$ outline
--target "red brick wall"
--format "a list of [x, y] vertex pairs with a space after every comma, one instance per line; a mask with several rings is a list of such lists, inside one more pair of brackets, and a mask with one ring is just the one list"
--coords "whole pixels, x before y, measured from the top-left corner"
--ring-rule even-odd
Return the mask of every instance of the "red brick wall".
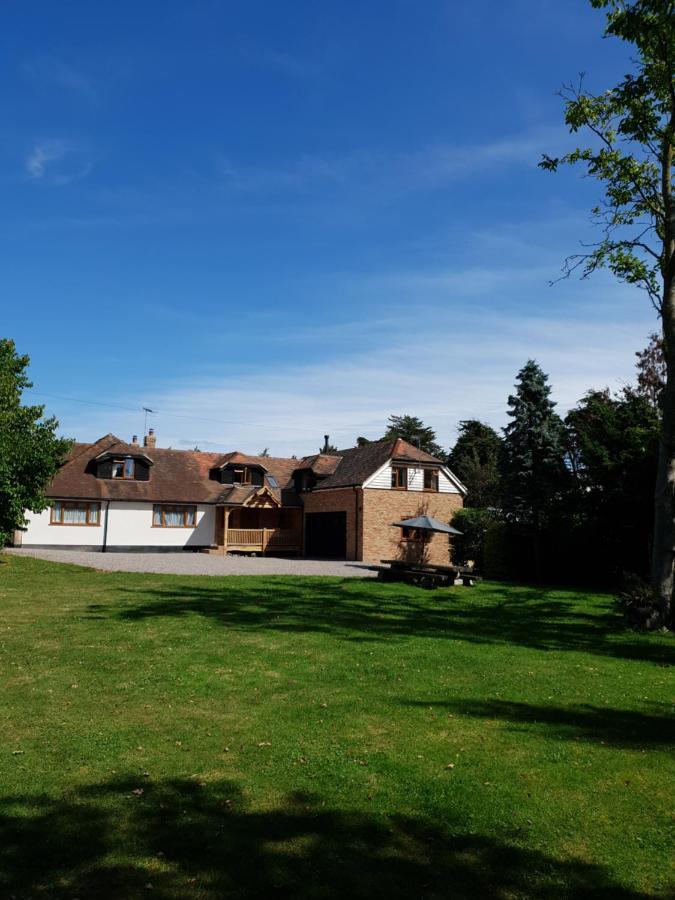
[[346, 551], [348, 560], [356, 560], [361, 558], [361, 535], [356, 533], [357, 503], [359, 507], [358, 511], [359, 527], [361, 519], [361, 496], [363, 492], [360, 488], [354, 489], [350, 487], [331, 490], [302, 493], [305, 513], [326, 512], [346, 512]]
[[[428, 493], [417, 491], [401, 491], [365, 488], [363, 492], [363, 509], [361, 518], [363, 530], [362, 549], [362, 559], [375, 562], [385, 559], [400, 558], [402, 554], [411, 549], [401, 541], [402, 529], [390, 527], [392, 522], [422, 514], [427, 514], [449, 524], [455, 511], [463, 506], [463, 495], [450, 493]], [[427, 545], [426, 557], [430, 563], [447, 564], [450, 560], [448, 536], [435, 534]]]

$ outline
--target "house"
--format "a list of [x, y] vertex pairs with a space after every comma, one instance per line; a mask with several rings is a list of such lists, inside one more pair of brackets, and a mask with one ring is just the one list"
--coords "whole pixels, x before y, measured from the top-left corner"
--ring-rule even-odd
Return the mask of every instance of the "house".
[[[253, 456], [237, 452], [224, 454], [158, 448], [152, 428], [141, 445], [135, 435], [130, 444], [109, 433], [92, 444], [75, 444], [48, 491], [51, 507], [39, 514], [28, 513], [26, 531], [18, 532], [16, 542], [26, 547], [68, 547], [107, 551], [132, 550], [206, 550], [225, 553], [238, 552], [279, 553], [370, 561], [402, 556], [421, 539], [421, 535], [392, 527], [393, 522], [425, 512], [447, 523], [462, 505], [465, 488], [442, 462], [401, 439], [370, 443], [333, 454], [324, 452], [299, 459]], [[424, 549], [426, 557], [435, 562], [448, 562], [448, 538], [436, 534]]]

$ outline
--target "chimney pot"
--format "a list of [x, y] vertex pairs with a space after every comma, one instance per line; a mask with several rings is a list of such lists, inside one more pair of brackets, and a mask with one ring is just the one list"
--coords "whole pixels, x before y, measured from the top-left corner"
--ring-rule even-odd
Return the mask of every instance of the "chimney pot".
[[156, 447], [156, 437], [155, 433], [154, 428], [148, 429], [148, 434], [144, 438], [144, 447], [151, 448]]
[[132, 443], [133, 445], [137, 445], [138, 443], [138, 435], [135, 435], [135, 433], [132, 437]]

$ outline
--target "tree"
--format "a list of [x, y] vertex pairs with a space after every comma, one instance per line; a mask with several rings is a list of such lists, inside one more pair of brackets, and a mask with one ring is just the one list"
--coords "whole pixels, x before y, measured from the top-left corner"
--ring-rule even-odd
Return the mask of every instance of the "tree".
[[500, 497], [499, 457], [502, 441], [497, 432], [488, 425], [477, 420], [464, 420], [459, 423], [459, 435], [457, 441], [448, 454], [448, 465], [469, 490], [465, 498], [465, 506], [484, 508], [498, 506]]
[[436, 440], [435, 431], [430, 427], [425, 425], [418, 417], [407, 415], [390, 415], [389, 420], [389, 425], [382, 440], [390, 440], [401, 438], [433, 456], [444, 458], [444, 452]]
[[259, 456], [263, 458], [267, 458], [271, 455], [269, 453], [269, 448], [265, 447], [259, 454]]
[[8, 542], [14, 531], [25, 525], [24, 511], [39, 512], [48, 506], [45, 490], [63, 462], [71, 446], [71, 441], [56, 437], [57, 422], [55, 418], [43, 418], [44, 406], [22, 406], [21, 401], [23, 391], [33, 387], [26, 374], [30, 357], [17, 355], [14, 341], [0, 338], [0, 546]]
[[649, 337], [649, 344], [644, 350], [636, 352], [637, 386], [636, 392], [647, 400], [652, 408], [660, 413], [662, 407], [666, 376], [666, 368], [663, 337], [653, 332]]
[[541, 538], [565, 483], [567, 471], [564, 462], [563, 423], [554, 410], [555, 404], [551, 399], [547, 376], [534, 360], [529, 360], [518, 374], [515, 394], [508, 397], [508, 415], [513, 419], [504, 429], [502, 460], [502, 504], [507, 517], [513, 524], [521, 527], [532, 539], [535, 576], [539, 579], [542, 573]]
[[334, 445], [328, 442], [321, 447], [320, 447], [318, 453], [326, 455], [332, 455], [334, 456], [339, 454], [338, 448]]
[[657, 467], [659, 422], [657, 412], [646, 398], [627, 387], [619, 396], [611, 396], [608, 390], [590, 392], [566, 415], [568, 446], [572, 448], [574, 481], [576, 485], [576, 510], [592, 548], [597, 568], [612, 574], [629, 571], [644, 574], [648, 568], [653, 507], [652, 492]]
[[618, 279], [644, 289], [661, 318], [666, 370], [654, 506], [654, 534], [651, 575], [657, 610], [655, 624], [673, 624], [675, 473], [675, 206], [673, 184], [675, 149], [675, 0], [589, 0], [594, 8], [607, 10], [606, 33], [635, 47], [634, 69], [615, 86], [597, 95], [585, 90], [582, 78], [576, 86], [564, 86], [565, 118], [571, 132], [585, 131], [592, 141], [558, 158], [545, 155], [540, 164], [545, 170], [556, 171], [562, 164], [582, 166], [587, 176], [601, 183], [603, 197], [592, 211], [593, 220], [601, 229], [601, 240], [566, 261], [565, 275], [580, 269], [583, 278], [606, 266]]

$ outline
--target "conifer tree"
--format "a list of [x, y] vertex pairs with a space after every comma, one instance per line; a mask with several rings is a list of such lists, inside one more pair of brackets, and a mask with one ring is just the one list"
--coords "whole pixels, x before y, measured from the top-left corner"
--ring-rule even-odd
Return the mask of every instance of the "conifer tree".
[[444, 452], [437, 442], [435, 432], [430, 426], [426, 426], [419, 417], [408, 415], [390, 415], [388, 427], [383, 439], [387, 440], [401, 438], [430, 454], [439, 458], [444, 458]]
[[454, 446], [448, 455], [448, 465], [467, 488], [468, 492], [465, 498], [465, 506], [484, 508], [498, 506], [500, 498], [499, 460], [501, 445], [501, 438], [491, 426], [477, 420], [464, 420], [459, 423], [459, 436]]
[[528, 360], [517, 376], [516, 393], [508, 398], [508, 414], [512, 420], [505, 428], [502, 458], [502, 505], [508, 519], [515, 525], [521, 526], [532, 539], [534, 573], [539, 580], [542, 574], [541, 537], [564, 484], [566, 473], [564, 461], [564, 425], [555, 411], [555, 404], [550, 398], [551, 389], [548, 383], [548, 377], [534, 360]]

